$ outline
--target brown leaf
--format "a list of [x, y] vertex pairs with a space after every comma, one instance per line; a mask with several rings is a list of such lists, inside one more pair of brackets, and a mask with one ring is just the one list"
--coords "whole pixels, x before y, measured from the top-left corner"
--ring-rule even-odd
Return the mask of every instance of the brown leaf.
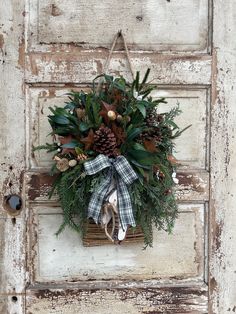
[[92, 146], [94, 142], [94, 133], [92, 129], [90, 129], [88, 136], [81, 139], [80, 138], [80, 142], [84, 144], [85, 146], [85, 150], [89, 150]]
[[[67, 144], [71, 142], [73, 139], [74, 138], [70, 135], [64, 137], [60, 136], [59, 135], [58, 139], [61, 145]], [[70, 148], [62, 148], [62, 152], [61, 153], [62, 155], [72, 153], [70, 154], [76, 155], [75, 150], [76, 149]]]
[[179, 161], [172, 155], [168, 155], [167, 159], [168, 159], [169, 162], [173, 165], [179, 164]]
[[144, 147], [145, 147], [147, 151], [152, 153], [157, 152], [157, 149], [155, 145], [155, 141], [153, 140], [145, 140], [143, 141]]
[[118, 146], [122, 144], [123, 143], [124, 143], [126, 135], [122, 127], [117, 126], [115, 122], [114, 123], [113, 121], [112, 126], [111, 128], [116, 137], [117, 142]]
[[66, 136], [62, 137], [64, 136], [59, 136], [58, 139], [61, 144], [62, 145], [70, 143], [73, 139], [74, 138], [70, 135]]

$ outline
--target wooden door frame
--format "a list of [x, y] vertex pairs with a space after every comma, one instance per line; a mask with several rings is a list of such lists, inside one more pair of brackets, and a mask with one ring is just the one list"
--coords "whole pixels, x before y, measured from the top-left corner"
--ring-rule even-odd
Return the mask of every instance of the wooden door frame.
[[[233, 84], [236, 80], [235, 55], [236, 45], [234, 41], [236, 26], [232, 13], [236, 11], [236, 3], [232, 0], [226, 1], [213, 0], [213, 37], [211, 64], [212, 70], [211, 93], [211, 154], [210, 163], [211, 175], [210, 179], [209, 252], [209, 296], [210, 304], [209, 313], [221, 314], [235, 312], [235, 296], [232, 284], [236, 285], [234, 263], [236, 259], [236, 250], [232, 250], [235, 242], [236, 232], [232, 230], [232, 221], [236, 220], [235, 200], [236, 190], [234, 170], [233, 166], [236, 161], [236, 155], [232, 154], [235, 144], [235, 117], [236, 111], [234, 101], [236, 97]], [[26, 58], [24, 28], [24, 20], [26, 13], [24, 0], [10, 0], [0, 4], [0, 18], [2, 25], [0, 29], [0, 92], [2, 112], [2, 136], [7, 139], [1, 143], [1, 149], [4, 153], [1, 159], [1, 164], [2, 204], [5, 196], [12, 193], [24, 195], [24, 184], [22, 177], [25, 166], [25, 157], [24, 111], [25, 59]], [[0, 306], [8, 313], [24, 313], [25, 305], [25, 287], [27, 280], [27, 271], [25, 267], [26, 254], [25, 249], [25, 235], [27, 228], [24, 223], [25, 218], [23, 210], [19, 216], [14, 217], [8, 216], [3, 207], [0, 212], [0, 217], [5, 228], [1, 230], [1, 254], [2, 258], [1, 271]], [[14, 124], [16, 131], [8, 130]]]

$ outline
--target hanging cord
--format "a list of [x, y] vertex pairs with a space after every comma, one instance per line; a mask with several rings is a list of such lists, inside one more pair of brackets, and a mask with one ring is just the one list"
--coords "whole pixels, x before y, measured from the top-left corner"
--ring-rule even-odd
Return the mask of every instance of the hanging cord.
[[[126, 54], [130, 70], [133, 80], [135, 76], [131, 61], [129, 52], [125, 38], [123, 33], [122, 30], [119, 30], [115, 36], [108, 56], [104, 65], [103, 69], [103, 73], [106, 75], [110, 64], [111, 57], [114, 51], [118, 38], [121, 37], [123, 41]], [[103, 77], [102, 77], [99, 82], [96, 90], [97, 94], [99, 92], [103, 83], [104, 79]]]

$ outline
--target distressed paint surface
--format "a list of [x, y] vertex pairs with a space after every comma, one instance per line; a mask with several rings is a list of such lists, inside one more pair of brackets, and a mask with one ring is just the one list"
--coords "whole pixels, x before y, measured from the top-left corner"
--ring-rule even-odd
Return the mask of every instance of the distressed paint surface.
[[[42, 205], [31, 209], [32, 215], [32, 219], [28, 224], [32, 226], [31, 233], [34, 237], [29, 241], [32, 245], [29, 249], [35, 266], [33, 270], [34, 275], [32, 279], [38, 282], [46, 282], [70, 280], [113, 279], [119, 278], [125, 279], [169, 278], [174, 277], [182, 279], [187, 278], [198, 280], [203, 279], [204, 273], [204, 220], [205, 210], [203, 205], [180, 205], [180, 213], [172, 236], [164, 232], [154, 230], [154, 239], [153, 248], [148, 248], [143, 252], [143, 243], [130, 245], [125, 243], [119, 246], [109, 245], [105, 245], [102, 247], [83, 247], [81, 238], [78, 234], [68, 229], [58, 237], [54, 236], [62, 220], [60, 209]], [[146, 259], [148, 255], [148, 264]]]
[[[129, 45], [135, 49], [149, 50], [156, 49], [161, 50], [165, 49], [178, 50], [202, 50], [206, 49], [208, 34], [208, 0], [182, 0], [180, 4], [175, 1], [152, 0], [135, 2], [130, 0], [123, 2], [116, 0], [111, 5], [109, 0], [105, 0], [101, 2], [94, 0], [87, 1], [83, 0], [79, 2], [75, 0], [63, 1], [40, 0], [38, 3], [38, 39], [40, 43], [61, 43], [76, 42], [93, 46], [109, 46], [117, 30], [122, 29], [127, 35], [127, 41]], [[94, 25], [96, 25], [96, 33], [94, 30]], [[116, 15], [115, 19], [109, 18]]]
[[127, 314], [136, 314], [140, 313], [145, 314], [160, 314], [165, 313], [170, 314], [181, 313], [202, 314], [207, 313], [206, 301], [207, 297], [206, 287], [200, 286], [194, 288], [190, 287], [171, 287], [140, 289], [134, 288], [117, 290], [113, 289], [101, 290], [63, 290], [59, 289], [45, 290], [30, 290], [27, 299], [27, 314], [36, 314], [39, 308], [41, 314], [63, 314], [86, 313], [109, 314], [111, 313], [118, 314], [122, 313]]
[[[100, 49], [96, 50], [85, 50], [79, 47], [72, 45], [65, 45], [61, 46], [55, 45], [50, 46], [42, 46], [40, 54], [37, 46], [37, 52], [31, 51], [26, 55], [26, 79], [28, 83], [51, 82], [64, 83], [68, 83], [72, 82], [77, 83], [91, 82], [97, 74], [102, 73], [104, 65], [110, 51]], [[164, 55], [156, 53], [155, 54], [145, 53], [137, 53], [131, 52], [131, 62], [134, 69], [139, 71], [143, 76], [147, 67], [151, 68], [150, 79], [154, 84], [202, 84], [207, 85], [211, 84], [211, 57], [207, 55], [192, 55], [184, 56], [173, 54]], [[120, 74], [129, 79], [131, 79], [130, 73], [127, 61], [123, 53], [114, 53], [110, 63], [109, 73], [113, 75]]]
[[23, 240], [24, 226], [23, 212], [14, 218], [8, 215], [3, 205], [6, 196], [13, 193], [22, 195], [23, 191], [23, 173], [25, 164], [24, 105], [23, 80], [24, 70], [20, 57], [20, 52], [23, 48], [24, 22], [24, 18], [22, 14], [24, 10], [24, 2], [19, 0], [10, 0], [8, 1], [0, 1], [0, 121], [0, 131], [1, 135], [0, 148], [0, 183], [1, 187], [0, 198], [1, 203], [0, 210], [0, 308], [1, 314], [19, 314], [23, 313], [24, 303], [25, 281], [25, 258], [24, 253], [25, 245]]
[[[203, 201], [207, 202], [209, 198], [209, 176], [208, 172], [204, 171], [193, 171], [181, 169], [177, 172], [177, 176], [179, 183], [175, 189], [176, 196], [179, 201], [190, 201], [199, 202]], [[27, 192], [29, 202], [39, 202], [48, 203], [48, 196], [55, 177], [49, 176], [49, 174], [35, 171], [27, 172], [26, 179], [27, 187], [26, 194]], [[53, 201], [58, 201], [57, 195], [53, 195], [51, 199]]]
[[235, 143], [236, 133], [236, 108], [235, 104], [236, 92], [235, 88], [236, 76], [236, 42], [235, 38], [236, 26], [236, 2], [232, 0], [226, 1], [214, 1], [213, 62], [214, 66], [212, 76], [212, 124], [213, 128], [212, 139], [211, 172], [211, 187], [212, 191], [211, 212], [211, 218], [215, 223], [212, 224], [211, 242], [210, 286], [212, 304], [211, 309], [212, 313], [220, 314], [227, 313], [235, 313], [236, 309], [236, 235], [235, 227], [236, 215], [236, 156], [235, 151], [236, 147]]

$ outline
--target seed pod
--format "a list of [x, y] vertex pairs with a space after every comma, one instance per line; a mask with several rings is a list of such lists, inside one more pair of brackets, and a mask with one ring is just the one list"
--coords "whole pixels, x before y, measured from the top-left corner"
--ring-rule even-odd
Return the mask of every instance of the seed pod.
[[63, 158], [59, 160], [58, 159], [56, 166], [59, 171], [63, 172], [69, 169], [69, 163], [68, 159], [64, 158]]
[[79, 154], [77, 157], [78, 162], [79, 161], [82, 160], [86, 160], [88, 157], [84, 154]]
[[71, 160], [70, 160], [68, 164], [69, 164], [70, 167], [75, 167], [77, 163], [78, 162], [74, 159], [73, 159]]
[[107, 112], [107, 115], [110, 120], [114, 121], [116, 118], [116, 113], [113, 111], [111, 110]]
[[77, 116], [80, 120], [84, 120], [83, 119], [85, 116], [85, 109], [77, 108], [76, 111]]
[[116, 118], [116, 119], [118, 122], [122, 122], [123, 118], [122, 115], [118, 114]]

